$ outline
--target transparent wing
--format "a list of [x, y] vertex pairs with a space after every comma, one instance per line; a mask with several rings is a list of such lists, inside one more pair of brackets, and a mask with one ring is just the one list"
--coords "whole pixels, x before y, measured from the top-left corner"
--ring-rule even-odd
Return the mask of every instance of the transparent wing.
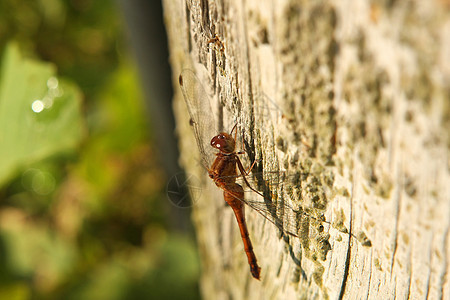
[[280, 118], [284, 119], [290, 122], [292, 121], [292, 115], [289, 115], [286, 110], [281, 107], [275, 100], [263, 92], [258, 92], [254, 97], [258, 100], [255, 103], [255, 114], [260, 117], [264, 119], [270, 119], [274, 121]]
[[[253, 173], [249, 176], [246, 179], [250, 186], [248, 186], [241, 176], [236, 177], [236, 182], [244, 188], [244, 198], [238, 199], [256, 211], [280, 229], [284, 233], [295, 237], [299, 237], [299, 233], [306, 221], [314, 224], [319, 225], [323, 222], [328, 223], [321, 214], [317, 215], [318, 210], [308, 210], [309, 204], [304, 198], [308, 198], [307, 194], [310, 187], [314, 187], [314, 195], [322, 194], [322, 197], [327, 197], [325, 189], [319, 186], [327, 186], [321, 172], [310, 172], [306, 173], [298, 172], [293, 173], [281, 172], [267, 172], [263, 174], [259, 173]], [[322, 184], [317, 184], [318, 180], [322, 181]], [[322, 189], [320, 192], [316, 189]]]
[[[238, 199], [255, 210], [265, 218], [276, 226], [284, 233], [292, 236], [299, 237], [299, 231], [310, 226], [304, 226], [303, 220], [320, 224], [326, 220], [319, 214], [317, 209], [310, 211], [304, 200], [313, 197], [308, 197], [308, 181], [315, 181], [310, 186], [313, 190], [327, 185], [326, 181], [317, 185], [317, 180], [324, 181], [320, 178], [324, 170], [312, 171], [307, 172], [298, 172], [291, 174], [284, 172], [275, 172], [253, 173], [245, 177], [249, 183], [249, 187], [240, 175], [234, 176], [236, 180], [244, 189], [244, 198]], [[191, 69], [185, 69], [180, 74], [179, 81], [190, 117], [196, 140], [201, 156], [202, 163], [205, 168], [209, 169], [215, 157], [215, 151], [210, 145], [211, 138], [217, 134], [216, 125], [208, 96], [199, 79]], [[268, 114], [280, 114], [282, 110], [265, 96], [264, 107]], [[315, 198], [319, 194], [316, 189], [313, 194]], [[322, 197], [326, 197], [324, 190]]]
[[179, 82], [191, 120], [190, 120], [201, 156], [203, 166], [208, 169], [214, 159], [214, 153], [213, 149], [210, 145], [210, 140], [219, 133], [216, 130], [216, 124], [210, 102], [208, 96], [199, 79], [191, 69], [184, 69], [179, 76]]

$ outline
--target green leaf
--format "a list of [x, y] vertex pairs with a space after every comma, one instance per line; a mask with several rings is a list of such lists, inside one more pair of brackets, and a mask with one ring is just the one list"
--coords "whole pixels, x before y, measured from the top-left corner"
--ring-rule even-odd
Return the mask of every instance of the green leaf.
[[55, 74], [55, 68], [51, 64], [21, 57], [16, 44], [10, 44], [6, 49], [3, 57], [0, 82], [0, 186], [25, 167], [31, 164], [55, 154], [74, 149], [81, 139], [83, 134], [83, 125], [80, 110], [81, 94], [75, 85], [58, 79]]

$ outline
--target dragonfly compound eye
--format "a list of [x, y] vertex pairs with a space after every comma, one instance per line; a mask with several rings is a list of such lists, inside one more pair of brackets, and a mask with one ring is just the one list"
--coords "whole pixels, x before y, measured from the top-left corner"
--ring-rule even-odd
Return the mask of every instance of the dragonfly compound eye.
[[221, 133], [220, 134], [212, 138], [211, 142], [210, 143], [211, 146], [217, 149], [219, 149], [223, 152], [228, 153], [232, 153], [235, 149], [235, 143], [234, 139], [227, 134]]

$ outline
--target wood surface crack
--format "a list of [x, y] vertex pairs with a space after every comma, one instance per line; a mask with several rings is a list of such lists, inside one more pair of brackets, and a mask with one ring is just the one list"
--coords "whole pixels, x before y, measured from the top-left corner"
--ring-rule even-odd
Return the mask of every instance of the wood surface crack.
[[370, 259], [369, 261], [371, 262], [369, 268], [370, 268], [369, 275], [367, 291], [367, 295], [366, 299], [370, 299], [371, 283], [372, 275], [372, 271], [373, 261], [372, 263], [373, 257], [373, 251], [371, 248], [370, 255]]
[[406, 299], [410, 299], [411, 285], [412, 280], [411, 282], [412, 275], [411, 270], [412, 264], [412, 260], [411, 251], [408, 251], [409, 262], [408, 271], [408, 286], [406, 294]]
[[[251, 73], [251, 59], [247, 60], [247, 66], [246, 72], [247, 70], [248, 86], [248, 94], [250, 98], [249, 101], [251, 105], [251, 109], [250, 124], [247, 124], [249, 128], [249, 133], [252, 137], [254, 132], [255, 124], [255, 102], [254, 104], [255, 99], [253, 96], [253, 83]], [[251, 57], [250, 50], [249, 46], [250, 47], [247, 34], [244, 37], [246, 53], [247, 57]], [[248, 32], [246, 19], [244, 17], [243, 22], [244, 32]], [[244, 1], [242, 3], [242, 8], [244, 12], [246, 9]]]
[[350, 198], [350, 214], [349, 235], [347, 249], [347, 253], [346, 257], [344, 275], [343, 277], [339, 295], [338, 299], [341, 300], [343, 299], [345, 293], [348, 276], [349, 272], [351, 253], [351, 239], [352, 233], [353, 213], [352, 206], [353, 200], [353, 196], [355, 192], [354, 189], [354, 185], [352, 185], [352, 194]]
[[[442, 299], [444, 295], [444, 290], [445, 282], [446, 278], [450, 275], [448, 272], [450, 268], [448, 256], [448, 251], [444, 251], [443, 258], [443, 267], [444, 265], [443, 271], [440, 276], [439, 279], [439, 288], [440, 286], [438, 298]], [[448, 245], [450, 232], [450, 222], [448, 222], [447, 225], [446, 230], [444, 234], [444, 238], [443, 243], [444, 249], [446, 249], [446, 245]]]
[[393, 253], [390, 264], [390, 276], [392, 276], [393, 268], [394, 263], [398, 245], [398, 225], [400, 213], [400, 208], [402, 199], [402, 195], [403, 183], [399, 177], [398, 172], [399, 174], [400, 170], [398, 167], [397, 172], [397, 181], [399, 185], [396, 190], [396, 194], [393, 200], [394, 200], [395, 206], [395, 218], [393, 231], [394, 237]]
[[[425, 299], [428, 299], [430, 291], [430, 283], [432, 271], [433, 271], [431, 265], [432, 267], [432, 247], [430, 246], [429, 252], [428, 259], [430, 265], [428, 269], [428, 274], [426, 282], [426, 288]], [[431, 245], [433, 240], [434, 234], [432, 233], [430, 237], [430, 240], [429, 245]]]

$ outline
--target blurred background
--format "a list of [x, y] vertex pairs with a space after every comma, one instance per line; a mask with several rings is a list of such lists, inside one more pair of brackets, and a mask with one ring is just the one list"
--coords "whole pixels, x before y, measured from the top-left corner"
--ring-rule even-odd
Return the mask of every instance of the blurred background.
[[1, 0], [0, 6], [0, 299], [198, 299], [199, 264], [193, 231], [189, 224], [189, 210], [173, 204], [167, 197], [167, 181], [179, 171], [171, 105], [171, 80], [162, 20], [161, 4], [157, 1], [55, 0]]

